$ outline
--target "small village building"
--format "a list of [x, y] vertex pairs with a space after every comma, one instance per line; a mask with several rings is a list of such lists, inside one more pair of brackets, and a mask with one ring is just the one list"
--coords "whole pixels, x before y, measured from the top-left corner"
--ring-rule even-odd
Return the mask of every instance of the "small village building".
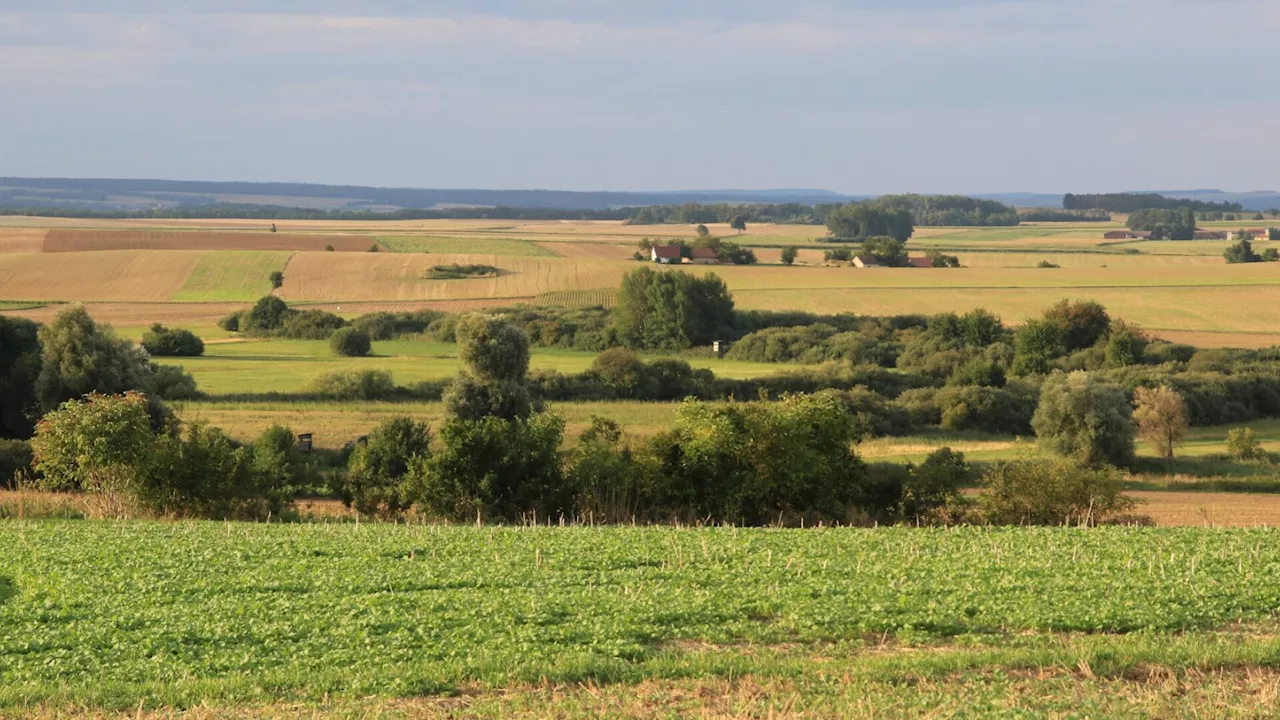
[[1112, 240], [1127, 239], [1131, 237], [1130, 231], [1118, 230], [1109, 231], [1104, 234], [1104, 239]]
[[909, 257], [908, 262], [910, 267], [923, 268], [933, 268], [934, 266], [933, 261], [927, 257]]
[[880, 267], [880, 265], [874, 256], [867, 254], [855, 255], [852, 260], [853, 266], [860, 268]]
[[663, 264], [679, 264], [681, 261], [681, 247], [674, 245], [666, 245], [662, 246], [653, 246], [651, 249], [651, 258], [652, 262]]
[[719, 259], [714, 249], [705, 247], [700, 248], [695, 248], [692, 253], [691, 263], [696, 264], [719, 264]]

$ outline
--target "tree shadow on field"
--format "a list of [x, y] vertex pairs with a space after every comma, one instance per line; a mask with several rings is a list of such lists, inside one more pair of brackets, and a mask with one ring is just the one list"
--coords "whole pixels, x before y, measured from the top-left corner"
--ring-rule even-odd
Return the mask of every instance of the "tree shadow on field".
[[12, 580], [4, 576], [0, 576], [0, 607], [17, 594], [17, 587]]

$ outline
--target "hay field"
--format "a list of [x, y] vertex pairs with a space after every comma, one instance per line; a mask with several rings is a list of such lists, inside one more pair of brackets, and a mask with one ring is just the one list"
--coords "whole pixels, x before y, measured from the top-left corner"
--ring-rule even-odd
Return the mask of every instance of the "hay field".
[[[619, 286], [626, 264], [554, 258], [484, 255], [414, 254], [373, 253], [359, 255], [337, 256], [332, 253], [297, 253], [288, 265], [282, 296], [292, 302], [447, 300], [505, 298], [530, 298], [542, 292]], [[460, 280], [425, 280], [421, 277], [430, 266], [453, 263], [465, 264], [480, 263], [498, 267], [501, 273], [498, 277]]]
[[102, 250], [300, 250], [324, 251], [331, 244], [336, 251], [363, 252], [369, 249], [371, 241], [368, 237], [349, 235], [312, 235], [260, 232], [169, 231], [88, 230], [52, 229], [47, 232], [43, 245], [43, 253], [63, 253]]
[[284, 270], [292, 253], [285, 252], [228, 251], [204, 253], [180, 289], [170, 298], [176, 302], [253, 302], [272, 291], [269, 277], [272, 272]]
[[959, 290], [951, 288], [887, 288], [825, 289], [820, 292], [802, 289], [740, 290], [733, 293], [739, 309], [792, 309], [820, 313], [847, 312], [870, 315], [959, 312], [980, 308], [988, 309], [1011, 323], [1019, 323], [1064, 298], [1096, 300], [1104, 305], [1112, 316], [1134, 322], [1149, 330], [1172, 330], [1199, 334], [1179, 336], [1185, 339], [1198, 338], [1208, 347], [1230, 346], [1233, 336], [1220, 333], [1272, 334], [1280, 324], [1280, 286], [1238, 287], [1082, 288], [1078, 287], [1009, 289], [993, 288]]
[[990, 268], [994, 267], [1013, 268], [1035, 268], [1040, 262], [1045, 261], [1058, 265], [1062, 268], [1163, 268], [1185, 266], [1222, 266], [1227, 264], [1221, 254], [1205, 255], [1184, 255], [1162, 254], [1153, 255], [1088, 252], [1030, 252], [1008, 251], [968, 252], [962, 250], [955, 252], [964, 268]]
[[47, 231], [39, 228], [0, 228], [0, 254], [14, 254], [37, 253], [42, 252], [45, 238]]
[[427, 236], [379, 236], [377, 240], [379, 244], [391, 252], [400, 253], [467, 254], [526, 256], [542, 256], [555, 257], [557, 253], [530, 241], [483, 237], [470, 237], [466, 238]]
[[45, 254], [0, 255], [0, 299], [16, 300], [160, 302], [169, 300], [179, 291], [204, 254], [194, 251], [95, 251], [53, 255]]

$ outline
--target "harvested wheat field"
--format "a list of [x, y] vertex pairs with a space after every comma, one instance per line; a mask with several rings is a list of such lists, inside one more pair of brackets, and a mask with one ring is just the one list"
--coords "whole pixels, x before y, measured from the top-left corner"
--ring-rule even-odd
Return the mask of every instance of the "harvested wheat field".
[[0, 298], [8, 300], [107, 301], [156, 302], [169, 300], [183, 285], [202, 257], [202, 253], [189, 251], [108, 251], [68, 253], [55, 256], [46, 254], [0, 255]]
[[37, 253], [42, 252], [44, 242], [47, 231], [39, 228], [0, 228], [0, 254], [27, 253]]
[[48, 231], [43, 241], [43, 253], [62, 253], [101, 250], [256, 250], [265, 251], [304, 250], [323, 251], [331, 244], [335, 251], [366, 252], [374, 242], [369, 237], [354, 235], [292, 234], [288, 233], [149, 230], [100, 230], [54, 229]]
[[[485, 255], [411, 254], [373, 253], [338, 257], [331, 253], [297, 253], [288, 265], [282, 296], [290, 302], [448, 300], [510, 298], [528, 298], [547, 291], [618, 286], [627, 264], [557, 258]], [[497, 267], [501, 271], [498, 277], [458, 280], [425, 280], [423, 275], [431, 266], [454, 263], [462, 264], [481, 263]]]

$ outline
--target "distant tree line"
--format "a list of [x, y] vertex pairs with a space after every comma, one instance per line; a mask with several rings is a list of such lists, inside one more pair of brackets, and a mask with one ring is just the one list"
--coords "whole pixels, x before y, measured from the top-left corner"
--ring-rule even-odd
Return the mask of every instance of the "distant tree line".
[[1064, 211], [1048, 209], [1035, 209], [1021, 212], [1021, 220], [1027, 222], [1110, 222], [1112, 218], [1111, 214], [1104, 210], [1093, 209], [1080, 211]]
[[1063, 210], [1101, 210], [1117, 213], [1131, 213], [1139, 210], [1150, 209], [1174, 210], [1188, 208], [1196, 212], [1209, 211], [1240, 212], [1243, 208], [1239, 203], [1217, 202], [1172, 198], [1153, 193], [1117, 193], [1095, 194], [1076, 194], [1066, 193], [1063, 200]]
[[1127, 226], [1133, 231], [1151, 231], [1153, 240], [1190, 240], [1194, 238], [1197, 227], [1196, 214], [1190, 206], [1174, 209], [1143, 209], [1134, 211], [1128, 216]]

